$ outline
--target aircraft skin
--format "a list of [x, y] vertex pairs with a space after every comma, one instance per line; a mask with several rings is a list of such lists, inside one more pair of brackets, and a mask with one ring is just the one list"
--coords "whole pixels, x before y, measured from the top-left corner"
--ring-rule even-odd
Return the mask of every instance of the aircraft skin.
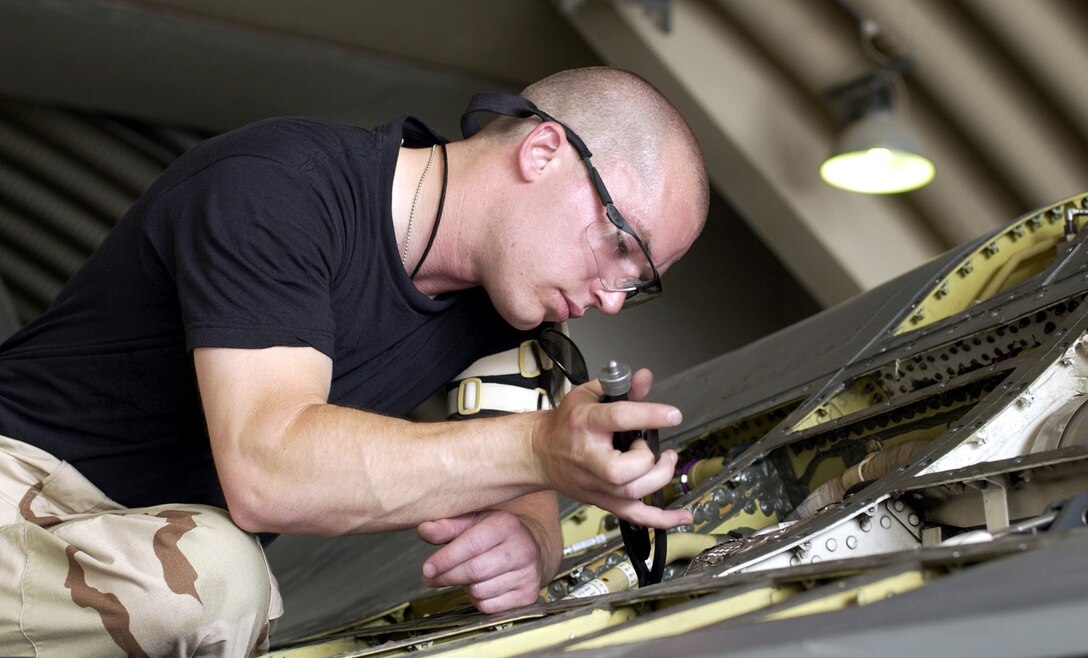
[[638, 588], [613, 516], [569, 501], [564, 504], [564, 540], [571, 553], [536, 605], [490, 617], [475, 613], [456, 589], [421, 596], [418, 583], [403, 581], [404, 598], [388, 586], [373, 606], [360, 606], [356, 620], [274, 649], [274, 656], [382, 656], [422, 652], [435, 655], [918, 655], [1083, 655], [1088, 644], [1088, 529], [1088, 404], [1088, 267], [1087, 194], [1046, 206], [852, 300], [657, 384], [652, 398], [680, 404], [686, 421], [662, 440], [680, 453], [677, 478], [666, 490], [667, 504], [691, 508], [695, 523], [670, 532], [664, 583]]

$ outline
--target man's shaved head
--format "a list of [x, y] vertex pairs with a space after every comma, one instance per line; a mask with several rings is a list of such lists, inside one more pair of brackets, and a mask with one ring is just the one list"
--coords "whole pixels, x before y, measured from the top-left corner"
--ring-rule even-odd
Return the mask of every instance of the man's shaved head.
[[[659, 198], [667, 186], [684, 185], [691, 205], [705, 219], [708, 202], [708, 184], [701, 150], [690, 129], [678, 111], [656, 88], [639, 76], [628, 71], [607, 67], [592, 67], [562, 71], [545, 78], [524, 89], [520, 94], [577, 133], [593, 153], [593, 161], [607, 181], [609, 172], [618, 166], [629, 167], [648, 198]], [[519, 139], [531, 130], [536, 121], [499, 117], [479, 134], [483, 139]], [[678, 181], [673, 174], [679, 171], [682, 175]]]

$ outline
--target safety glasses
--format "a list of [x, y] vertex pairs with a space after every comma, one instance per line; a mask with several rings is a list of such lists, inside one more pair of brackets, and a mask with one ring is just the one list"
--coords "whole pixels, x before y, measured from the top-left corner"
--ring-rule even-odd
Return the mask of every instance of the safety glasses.
[[550, 374], [547, 389], [552, 408], [557, 407], [562, 396], [560, 392], [565, 389], [563, 378], [575, 387], [589, 381], [588, 370], [583, 356], [579, 349], [572, 340], [558, 329], [548, 326], [543, 330], [538, 338], [537, 343], [544, 355], [551, 360], [553, 367], [543, 371]]
[[601, 283], [606, 291], [627, 293], [624, 308], [639, 305], [656, 297], [660, 292], [660, 280], [657, 272], [639, 238], [613, 206], [607, 206], [606, 210], [613, 213], [629, 230], [625, 230], [612, 223], [599, 222], [589, 225], [586, 230], [586, 237], [596, 262]]

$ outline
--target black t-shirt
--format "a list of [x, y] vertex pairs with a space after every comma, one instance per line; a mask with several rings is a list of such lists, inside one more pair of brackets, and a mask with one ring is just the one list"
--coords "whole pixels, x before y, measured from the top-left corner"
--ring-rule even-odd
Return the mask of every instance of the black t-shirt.
[[0, 433], [38, 446], [73, 464], [110, 497], [130, 507], [176, 502], [224, 505], [210, 450], [190, 352], [197, 347], [261, 348], [280, 345], [313, 347], [334, 359], [330, 403], [399, 415], [409, 412], [480, 355], [507, 347], [518, 339], [479, 288], [431, 300], [416, 290], [404, 272], [395, 243], [391, 213], [392, 178], [400, 145], [424, 148], [443, 139], [415, 119], [402, 117], [374, 130], [298, 118], [269, 119], [206, 141], [179, 158], [132, 208], [46, 312], [0, 346]]

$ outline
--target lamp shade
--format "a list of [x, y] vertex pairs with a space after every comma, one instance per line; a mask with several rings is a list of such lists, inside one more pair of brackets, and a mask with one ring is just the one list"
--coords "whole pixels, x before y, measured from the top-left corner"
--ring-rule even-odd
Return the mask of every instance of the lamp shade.
[[851, 191], [873, 194], [887, 194], [904, 192], [919, 188], [931, 182], [935, 175], [935, 165], [923, 155], [908, 128], [895, 119], [890, 110], [870, 111], [849, 125], [837, 141], [834, 153], [820, 166], [820, 175], [828, 184]]

